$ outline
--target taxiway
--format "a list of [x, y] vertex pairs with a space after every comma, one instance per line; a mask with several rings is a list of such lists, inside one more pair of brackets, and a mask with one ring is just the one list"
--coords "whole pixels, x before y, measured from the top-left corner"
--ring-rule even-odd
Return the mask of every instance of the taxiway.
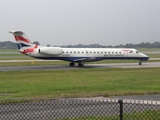
[[78, 69], [93, 68], [142, 68], [146, 67], [144, 68], [156, 67], [160, 67], [160, 62], [146, 62], [144, 63], [142, 64], [144, 65], [138, 65], [138, 63], [121, 63], [105, 64], [85, 64], [85, 66], [81, 68], [76, 66], [74, 67], [70, 67], [67, 65], [52, 65], [36, 66], [35, 65], [29, 66], [14, 66], [4, 67], [0, 67], [0, 71], [15, 71], [30, 70], [69, 70]]

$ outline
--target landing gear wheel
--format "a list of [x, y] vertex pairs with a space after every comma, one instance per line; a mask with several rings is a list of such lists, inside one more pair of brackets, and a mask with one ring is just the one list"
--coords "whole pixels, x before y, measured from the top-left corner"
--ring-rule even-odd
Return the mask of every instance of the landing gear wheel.
[[73, 62], [72, 62], [68, 64], [70, 65], [68, 66], [72, 67], [76, 64]]
[[140, 60], [139, 65], [142, 65], [142, 61], [141, 62]]
[[80, 64], [79, 62], [78, 67], [83, 67], [84, 66], [81, 62]]
[[85, 63], [85, 61], [82, 61], [78, 62], [78, 67], [83, 67]]

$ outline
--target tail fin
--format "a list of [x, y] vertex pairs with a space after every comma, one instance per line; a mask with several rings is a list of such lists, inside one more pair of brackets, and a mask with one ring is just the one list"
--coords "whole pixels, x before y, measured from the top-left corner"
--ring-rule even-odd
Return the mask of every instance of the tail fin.
[[23, 47], [30, 47], [32, 44], [25, 34], [26, 33], [24, 33], [21, 31], [10, 31], [8, 32], [13, 34], [17, 44], [19, 50], [20, 49]]

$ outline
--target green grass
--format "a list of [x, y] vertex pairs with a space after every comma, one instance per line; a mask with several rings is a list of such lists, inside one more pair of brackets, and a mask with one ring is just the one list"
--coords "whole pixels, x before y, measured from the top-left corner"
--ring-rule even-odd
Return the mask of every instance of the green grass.
[[42, 98], [73, 97], [83, 97], [103, 96], [126, 95], [140, 94], [149, 93], [160, 93], [160, 73], [159, 75], [160, 68], [149, 68], [129, 69], [112, 68], [108, 69], [88, 68], [87, 69], [81, 68], [83, 69], [71, 70], [56, 70], [50, 71], [52, 70], [38, 71], [20, 71], [4, 72], [0, 72], [0, 99], [26, 98]]
[[0, 49], [0, 52], [18, 52], [18, 49]]
[[68, 65], [69, 63], [70, 62], [60, 61], [34, 61], [35, 59], [33, 61], [27, 62], [0, 62], [0, 66], [33, 66], [44, 65], [42, 66], [49, 65]]
[[135, 120], [160, 120], [160, 111], [158, 110], [159, 111], [154, 110], [150, 111], [152, 110], [148, 111], [143, 111], [145, 112], [142, 111], [130, 113], [126, 114], [127, 113], [124, 114], [123, 119], [125, 120], [126, 119], [133, 120], [137, 119]]
[[142, 52], [151, 51], [160, 51], [160, 48], [139, 48], [138, 51]]
[[146, 54], [151, 58], [160, 58], [160, 54]]

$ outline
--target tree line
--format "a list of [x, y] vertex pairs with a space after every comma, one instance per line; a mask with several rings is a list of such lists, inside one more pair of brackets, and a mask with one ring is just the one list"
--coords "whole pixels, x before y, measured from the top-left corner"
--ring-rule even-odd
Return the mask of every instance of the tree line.
[[[84, 45], [83, 44], [73, 45], [60, 46], [60, 47], [67, 48], [160, 48], [160, 42], [157, 41], [153, 43], [148, 42], [144, 42], [137, 44], [131, 44], [133, 43], [122, 45], [122, 44], [114, 46], [111, 45], [107, 46], [98, 44], [94, 44]], [[17, 49], [17, 44], [13, 42], [9, 41], [2, 41], [4, 42], [0, 42], [0, 49]], [[41, 44], [37, 41], [32, 42], [35, 44], [39, 44], [39, 45]], [[48, 44], [47, 46], [49, 47], [52, 46]]]

